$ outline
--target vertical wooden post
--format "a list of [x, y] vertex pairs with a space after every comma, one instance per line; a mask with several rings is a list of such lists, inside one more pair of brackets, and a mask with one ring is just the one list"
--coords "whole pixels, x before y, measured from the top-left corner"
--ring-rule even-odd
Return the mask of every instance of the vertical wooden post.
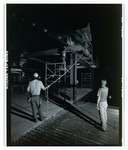
[[[64, 76], [64, 100], [66, 100], [65, 96], [66, 94], [66, 73]], [[63, 64], [64, 62], [63, 68], [64, 66], [64, 74], [66, 71], [66, 62], [64, 58]]]
[[70, 90], [71, 88], [70, 97], [71, 102], [72, 101], [76, 101], [77, 99], [77, 86], [76, 88], [77, 82], [77, 64], [74, 65], [75, 61], [76, 63], [77, 57], [77, 55], [76, 54], [72, 54], [71, 52], [70, 57], [70, 66], [75, 65], [72, 67], [71, 71], [70, 69], [70, 83], [71, 87]]

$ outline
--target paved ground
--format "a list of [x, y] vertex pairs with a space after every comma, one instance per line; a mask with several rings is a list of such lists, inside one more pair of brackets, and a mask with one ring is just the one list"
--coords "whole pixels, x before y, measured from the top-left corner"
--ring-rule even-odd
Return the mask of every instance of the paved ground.
[[[11, 100], [11, 142], [22, 135], [24, 133], [28, 130], [29, 130], [33, 127], [41, 123], [40, 121], [36, 123], [35, 124], [32, 120], [33, 116], [32, 117], [32, 112], [30, 104], [26, 102], [26, 101], [28, 94], [20, 94], [18, 95], [12, 95]], [[63, 108], [53, 103], [53, 102], [42, 100], [42, 107], [43, 113], [46, 118], [44, 118], [44, 120], [48, 119], [52, 116], [56, 115], [59, 111], [63, 109]]]
[[86, 103], [82, 105], [72, 105], [68, 104], [65, 109], [61, 110], [56, 116], [52, 116], [51, 119], [48, 119], [29, 130], [25, 133], [19, 138], [12, 143], [13, 146], [118, 146], [120, 145], [119, 134], [119, 110], [110, 108], [108, 108], [108, 128], [106, 132], [103, 132], [100, 128], [100, 122], [98, 114], [98, 112], [96, 109], [96, 105], [91, 103]]
[[[11, 142], [21, 136], [24, 133], [28, 130], [29, 130], [35, 126], [41, 123], [40, 120], [38, 123], [34, 123], [32, 120], [32, 113], [30, 104], [26, 102], [28, 94], [26, 93], [22, 93], [20, 94], [15, 94], [11, 95], [11, 110], [9, 115], [11, 115], [10, 125], [9, 129], [10, 133], [10, 137], [9, 141]], [[63, 99], [65, 98], [61, 97], [61, 99], [58, 99], [58, 95], [57, 97], [52, 95], [51, 98], [52, 99], [54, 99], [54, 101], [52, 100], [47, 101], [43, 99], [42, 102], [42, 108], [44, 116], [46, 116], [47, 117], [43, 120], [46, 120], [53, 116], [54, 116], [65, 107], [67, 103], [62, 100]], [[92, 89], [85, 88], [83, 89], [78, 89], [77, 95], [79, 99], [82, 97], [86, 96]], [[68, 93], [68, 90], [67, 91]], [[85, 101], [85, 98], [84, 99]], [[10, 140], [11, 138], [11, 141]]]
[[[119, 132], [119, 110], [117, 109], [109, 108], [108, 114], [109, 118], [108, 131], [104, 134], [99, 128], [100, 121], [99, 119], [98, 112], [95, 108], [95, 103], [87, 103], [86, 99], [89, 97], [89, 92], [92, 96], [91, 89], [83, 89], [82, 94], [80, 93], [81, 89], [78, 93], [78, 96], [84, 96], [83, 98], [81, 97], [79, 101], [76, 101], [73, 105], [71, 102], [62, 100], [61, 96], [52, 95], [50, 98], [54, 99], [54, 101], [49, 99], [50, 101], [42, 100], [42, 106], [43, 113], [46, 117], [42, 122], [40, 121], [35, 124], [32, 120], [32, 113], [30, 104], [26, 102], [27, 97], [27, 93], [21, 94], [11, 95], [11, 111], [10, 113], [11, 117], [10, 124], [11, 124], [9, 129], [10, 133], [10, 138], [11, 140], [9, 145], [47, 145], [45, 146], [52, 145], [119, 145], [119, 137], [120, 139]], [[100, 139], [104, 140], [97, 140], [97, 135]], [[37, 143], [38, 139], [40, 138], [42, 139]], [[110, 134], [110, 139], [109, 137]]]

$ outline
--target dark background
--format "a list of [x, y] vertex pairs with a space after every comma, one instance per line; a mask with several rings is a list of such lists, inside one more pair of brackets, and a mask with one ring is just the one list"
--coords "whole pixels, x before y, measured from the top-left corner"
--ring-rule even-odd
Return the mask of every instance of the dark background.
[[[122, 83], [121, 85], [122, 71], [122, 43], [121, 30], [122, 24], [121, 20], [122, 16], [122, 4], [7, 4], [7, 46], [9, 54], [9, 66], [11, 67], [13, 61], [19, 59], [19, 54], [26, 51], [30, 53], [38, 51], [46, 50], [52, 48], [61, 47], [63, 44], [50, 37], [44, 34], [43, 29], [46, 28], [55, 33], [60, 34], [86, 27], [88, 23], [90, 23], [91, 29], [93, 50], [94, 60], [98, 57], [99, 61], [99, 75], [106, 78], [108, 82], [108, 86], [110, 89], [110, 94], [112, 97], [113, 103], [117, 105], [121, 104], [121, 89]], [[32, 65], [29, 66], [32, 67]]]

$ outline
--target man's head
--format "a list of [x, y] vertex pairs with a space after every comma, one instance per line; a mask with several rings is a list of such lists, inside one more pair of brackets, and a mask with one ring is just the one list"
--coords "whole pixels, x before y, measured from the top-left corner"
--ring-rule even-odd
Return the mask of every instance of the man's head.
[[101, 81], [101, 85], [104, 85], [104, 87], [107, 83], [106, 79], [102, 79]]
[[38, 77], [38, 73], [34, 73], [33, 76], [34, 79], [38, 79], [39, 75]]

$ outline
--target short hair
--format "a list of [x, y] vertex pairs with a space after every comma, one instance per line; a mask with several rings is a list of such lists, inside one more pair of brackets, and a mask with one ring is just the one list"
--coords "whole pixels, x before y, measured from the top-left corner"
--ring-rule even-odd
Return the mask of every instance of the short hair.
[[106, 85], [107, 84], [107, 80], [105, 79], [101, 79], [101, 83], [102, 85]]

